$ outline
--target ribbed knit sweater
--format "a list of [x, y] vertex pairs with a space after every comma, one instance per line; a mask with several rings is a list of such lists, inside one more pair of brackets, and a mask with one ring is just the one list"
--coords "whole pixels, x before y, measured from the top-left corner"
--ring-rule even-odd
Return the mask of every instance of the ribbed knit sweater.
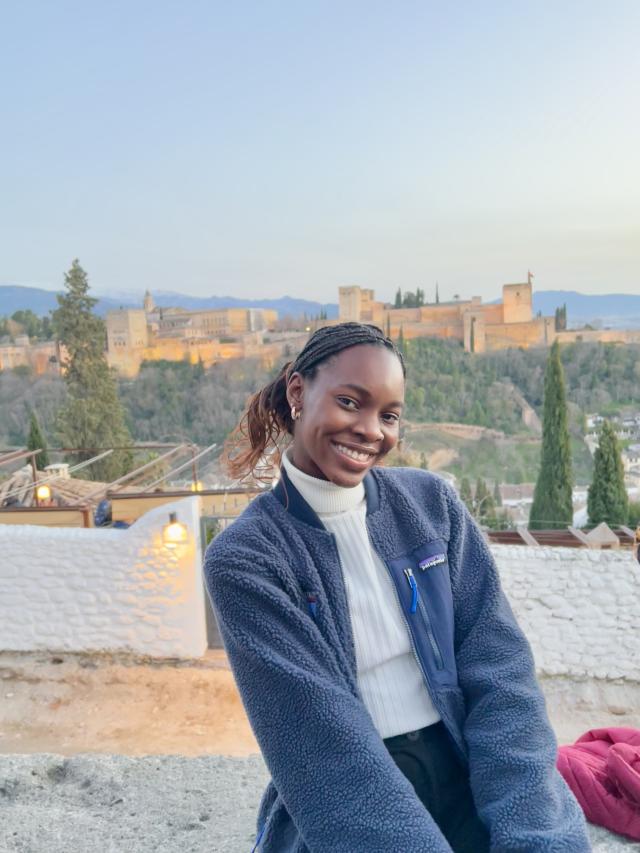
[[283, 464], [291, 481], [335, 538], [344, 576], [356, 654], [358, 686], [364, 702], [380, 735], [384, 738], [419, 729], [438, 721], [440, 717], [430, 698], [412, 648], [409, 634], [389, 573], [371, 544], [365, 523], [366, 504], [363, 484], [348, 489], [308, 475], [297, 468], [284, 453]]

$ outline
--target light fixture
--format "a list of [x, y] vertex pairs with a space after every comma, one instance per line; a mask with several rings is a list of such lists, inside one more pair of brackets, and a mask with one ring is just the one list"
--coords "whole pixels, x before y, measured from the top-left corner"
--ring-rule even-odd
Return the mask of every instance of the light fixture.
[[179, 545], [186, 544], [188, 537], [188, 532], [185, 525], [177, 521], [177, 513], [171, 512], [169, 515], [169, 524], [165, 525], [163, 529], [163, 541], [167, 548], [175, 548]]
[[203, 483], [199, 480], [195, 480], [197, 481], [192, 481], [190, 488], [192, 492], [202, 492], [203, 490]]
[[46, 484], [42, 484], [37, 487], [36, 491], [37, 501], [48, 501], [51, 497], [51, 492], [50, 487]]

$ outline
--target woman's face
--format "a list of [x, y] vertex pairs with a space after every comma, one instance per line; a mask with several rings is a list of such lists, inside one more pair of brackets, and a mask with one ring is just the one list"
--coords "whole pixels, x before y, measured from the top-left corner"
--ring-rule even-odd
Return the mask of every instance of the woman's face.
[[291, 377], [287, 391], [288, 402], [301, 410], [301, 418], [294, 422], [293, 462], [299, 469], [312, 476], [330, 481], [344, 487], [353, 487], [360, 483], [369, 469], [383, 458], [397, 443], [399, 435], [399, 422], [404, 400], [404, 378], [401, 364], [397, 356], [387, 348], [375, 345], [357, 345], [344, 350], [319, 366], [316, 377], [304, 380], [297, 372]]

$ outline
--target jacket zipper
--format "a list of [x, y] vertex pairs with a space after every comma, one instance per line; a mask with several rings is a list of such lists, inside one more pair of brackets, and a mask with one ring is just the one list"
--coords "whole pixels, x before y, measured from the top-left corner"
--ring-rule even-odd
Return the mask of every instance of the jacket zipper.
[[[460, 755], [464, 764], [467, 760], [466, 753], [458, 739], [453, 733], [457, 728], [450, 722], [447, 711], [442, 705], [436, 692], [433, 688], [429, 675], [418, 654], [413, 636], [401, 602], [399, 593], [393, 573], [387, 564], [385, 560], [381, 560], [389, 573], [392, 585], [402, 618], [409, 636], [412, 652], [418, 666], [426, 682], [429, 695], [436, 709], [440, 714], [443, 721], [452, 738], [452, 740]], [[369, 525], [365, 525], [370, 546], [375, 553], [375, 549], [368, 526]]]
[[442, 654], [432, 629], [431, 621], [423, 601], [419, 594], [417, 583], [412, 570], [409, 566], [403, 570], [412, 591], [412, 599], [410, 611], [413, 615], [416, 611], [420, 614], [436, 663], [436, 667], [439, 671], [444, 669], [444, 664]]

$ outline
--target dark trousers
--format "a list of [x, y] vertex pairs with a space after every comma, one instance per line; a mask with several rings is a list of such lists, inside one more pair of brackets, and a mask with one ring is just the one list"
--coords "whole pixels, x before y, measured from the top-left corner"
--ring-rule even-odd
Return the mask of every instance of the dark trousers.
[[420, 730], [385, 739], [384, 743], [399, 768], [412, 784], [418, 796], [448, 841], [454, 853], [484, 853], [489, 850], [489, 834], [479, 818], [473, 800], [467, 771], [458, 757], [442, 721]]

